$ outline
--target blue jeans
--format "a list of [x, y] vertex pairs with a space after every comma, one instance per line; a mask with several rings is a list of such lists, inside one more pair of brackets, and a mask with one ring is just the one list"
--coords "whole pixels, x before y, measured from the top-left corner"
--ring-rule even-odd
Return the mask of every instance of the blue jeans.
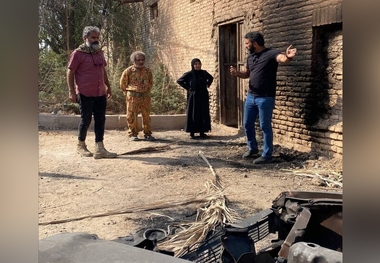
[[263, 133], [263, 151], [261, 156], [271, 160], [272, 156], [273, 150], [273, 142], [272, 119], [272, 115], [274, 107], [275, 97], [254, 97], [252, 94], [248, 93], [246, 99], [244, 109], [243, 125], [244, 127], [247, 139], [247, 143], [249, 150], [257, 150], [258, 148], [256, 137], [255, 126], [255, 122], [258, 115], [260, 127]]

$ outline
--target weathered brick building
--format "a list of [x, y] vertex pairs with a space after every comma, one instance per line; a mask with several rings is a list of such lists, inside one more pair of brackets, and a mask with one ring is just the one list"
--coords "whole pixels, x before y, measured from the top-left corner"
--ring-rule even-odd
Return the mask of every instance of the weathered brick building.
[[248, 85], [248, 80], [237, 79], [229, 74], [228, 67], [234, 65], [240, 68], [244, 67], [247, 55], [244, 45], [244, 34], [250, 31], [261, 31], [264, 35], [266, 46], [284, 51], [291, 44], [298, 49], [296, 57], [290, 64], [279, 65], [276, 104], [273, 119], [275, 142], [302, 151], [315, 151], [330, 157], [342, 158], [343, 146], [342, 101], [343, 86], [342, 59], [343, 46], [342, 25], [342, 0], [268, 0], [264, 1], [237, 0], [144, 0], [139, 3], [144, 15], [144, 50], [151, 58], [156, 57], [166, 65], [174, 80], [190, 69], [190, 60], [195, 57], [201, 58], [203, 68], [213, 75], [215, 80], [210, 88], [212, 121], [239, 129], [242, 124], [243, 106]]

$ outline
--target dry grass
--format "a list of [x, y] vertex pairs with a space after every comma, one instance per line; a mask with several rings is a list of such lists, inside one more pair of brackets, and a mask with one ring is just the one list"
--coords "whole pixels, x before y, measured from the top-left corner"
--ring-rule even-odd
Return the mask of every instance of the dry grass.
[[214, 176], [214, 180], [205, 182], [205, 190], [199, 194], [208, 196], [208, 202], [198, 209], [196, 221], [192, 223], [186, 223], [186, 227], [183, 231], [168, 237], [168, 239], [163, 241], [158, 244], [158, 248], [164, 250], [174, 252], [174, 257], [179, 257], [185, 254], [189, 247], [196, 249], [205, 239], [210, 231], [214, 231], [217, 226], [235, 222], [240, 219], [239, 215], [233, 210], [228, 207], [228, 200], [223, 192], [223, 188], [215, 171], [202, 152], [198, 153], [209, 166]]
[[323, 158], [319, 160], [308, 160], [302, 168], [296, 169], [280, 169], [283, 171], [288, 172], [295, 175], [300, 176], [313, 178], [320, 185], [331, 187], [343, 188], [343, 164], [341, 159], [334, 159], [328, 160]]

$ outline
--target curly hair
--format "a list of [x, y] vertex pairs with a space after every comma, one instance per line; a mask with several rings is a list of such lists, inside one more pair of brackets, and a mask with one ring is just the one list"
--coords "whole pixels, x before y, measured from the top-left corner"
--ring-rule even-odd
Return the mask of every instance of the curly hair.
[[86, 26], [83, 30], [82, 36], [83, 38], [88, 37], [91, 32], [95, 32], [100, 33], [100, 29], [98, 27], [94, 26]]
[[130, 56], [130, 58], [131, 62], [135, 62], [136, 57], [139, 55], [142, 55], [145, 59], [146, 57], [146, 56], [144, 52], [140, 51], [134, 51]]

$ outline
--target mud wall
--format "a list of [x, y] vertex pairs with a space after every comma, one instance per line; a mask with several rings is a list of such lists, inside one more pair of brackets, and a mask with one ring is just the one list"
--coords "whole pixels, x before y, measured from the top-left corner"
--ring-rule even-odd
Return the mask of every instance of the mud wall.
[[260, 31], [264, 34], [266, 46], [284, 51], [290, 43], [299, 50], [296, 58], [289, 64], [279, 66], [276, 105], [273, 118], [275, 142], [302, 151], [315, 151], [330, 157], [342, 157], [343, 149], [342, 98], [343, 75], [342, 70], [342, 57], [343, 49], [341, 0], [325, 1], [290, 0], [281, 1], [271, 0], [264, 1], [232, 0], [146, 0], [143, 4], [145, 15], [144, 31], [147, 36], [145, 46], [152, 60], [157, 59], [166, 65], [174, 80], [190, 69], [190, 60], [195, 57], [201, 58], [203, 68], [213, 75], [215, 80], [210, 89], [210, 103], [213, 122], [219, 122], [219, 107], [218, 28], [223, 24], [241, 21], [243, 34], [250, 31]]

